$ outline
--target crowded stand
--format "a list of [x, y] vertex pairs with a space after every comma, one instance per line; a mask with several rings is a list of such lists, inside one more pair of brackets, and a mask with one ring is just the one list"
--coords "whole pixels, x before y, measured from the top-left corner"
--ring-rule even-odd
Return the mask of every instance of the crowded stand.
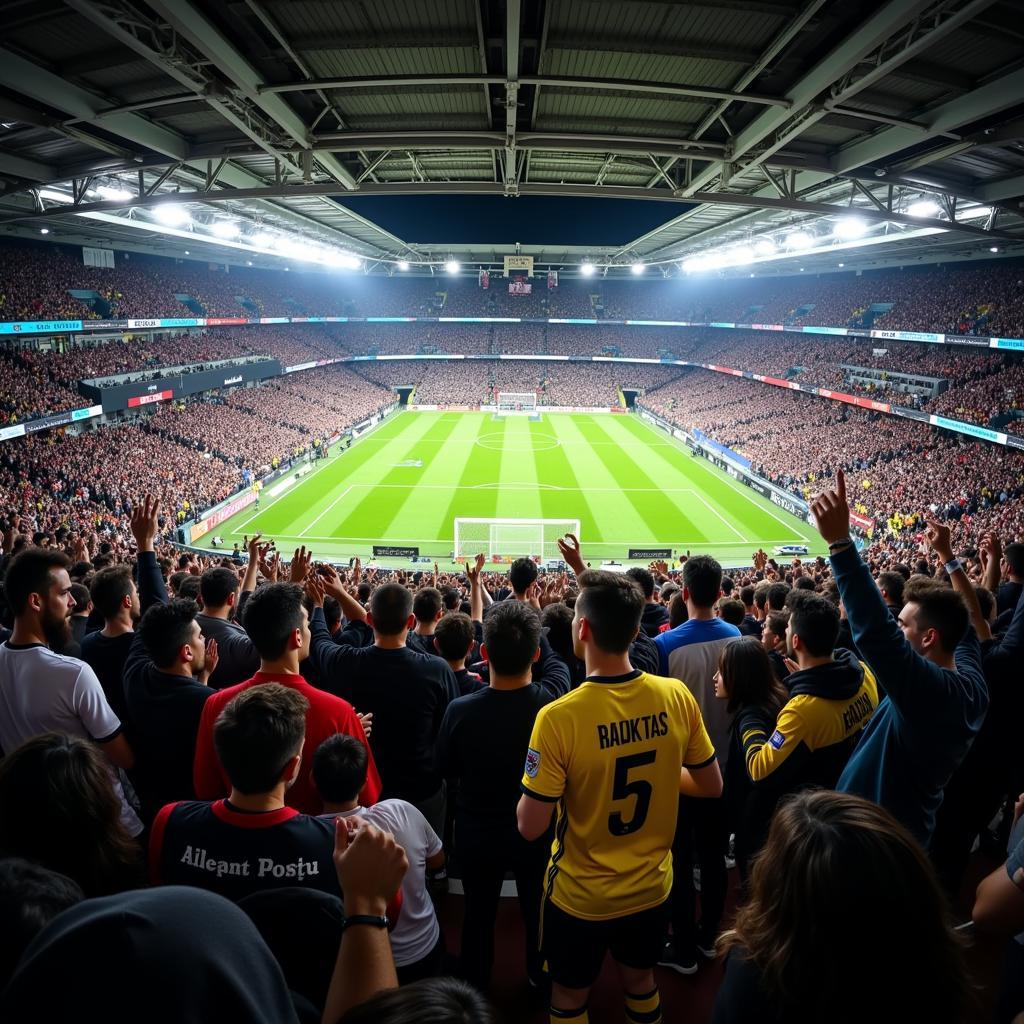
[[[322, 315], [364, 316], [500, 316], [617, 319], [641, 318], [874, 328], [1015, 337], [1024, 336], [1024, 273], [1017, 264], [995, 260], [984, 266], [959, 264], [884, 269], [857, 274], [840, 272], [787, 278], [690, 275], [638, 282], [604, 278], [581, 280], [562, 275], [556, 288], [549, 289], [543, 273], [532, 279], [530, 294], [509, 294], [507, 279], [492, 273], [489, 288], [482, 289], [473, 275], [398, 275], [383, 277], [303, 268], [299, 262], [289, 273], [117, 252], [114, 268], [88, 267], [75, 247], [7, 242], [0, 247], [0, 320], [26, 320], [50, 318], [98, 319], [185, 316], [238, 317]], [[70, 290], [93, 294], [94, 298], [72, 299]]]
[[668, 366], [635, 365], [610, 367], [605, 364], [518, 360], [512, 361], [409, 361], [354, 364], [362, 377], [386, 387], [415, 386], [415, 405], [492, 405], [499, 391], [521, 392], [535, 391], [539, 406], [583, 406], [606, 407], [622, 405], [618, 388], [625, 386], [643, 390], [654, 387], [678, 375], [679, 368]]
[[643, 401], [652, 411], [687, 430], [697, 429], [751, 461], [754, 468], [766, 478], [806, 498], [813, 493], [817, 482], [840, 465], [847, 470], [859, 512], [875, 520], [879, 531], [897, 536], [912, 548], [926, 509], [954, 521], [956, 539], [965, 542], [979, 529], [996, 529], [1015, 537], [1024, 527], [1024, 456], [1017, 450], [968, 440], [917, 421], [898, 418], [750, 381], [698, 369], [648, 394]]
[[[285, 1024], [494, 1024], [499, 1020], [588, 1024], [590, 1003], [615, 1002], [594, 1020], [767, 1022], [1020, 1022], [1024, 1009], [1024, 782], [1017, 750], [1024, 615], [1024, 453], [854, 405], [709, 370], [651, 363], [437, 358], [326, 365], [168, 403], [147, 402], [101, 422], [29, 434], [0, 442], [0, 906], [0, 1020], [14, 1024], [85, 1016]], [[698, 549], [612, 573], [572, 534], [558, 539], [558, 567], [531, 558], [406, 566], [319, 563], [305, 547], [278, 552], [271, 536], [248, 536], [232, 556], [181, 547], [173, 529], [301, 459], [397, 402], [396, 388], [412, 386], [414, 405], [480, 407], [502, 392], [535, 391], [540, 406], [623, 409], [622, 387], [641, 391], [641, 408], [730, 450], [766, 480], [802, 499], [825, 558], [773, 558], [759, 548], [728, 569]], [[0, 409], [11, 422], [81, 403], [79, 379], [260, 354], [293, 366], [352, 354], [583, 355], [687, 358], [910, 403], [913, 397], [851, 380], [843, 366], [940, 378], [950, 387], [919, 407], [983, 423], [1018, 411], [1024, 386], [1019, 358], [984, 350], [727, 331], [519, 324], [244, 326], [51, 350], [21, 341], [0, 353]], [[114, 271], [82, 267], [64, 250], [12, 246], [32, 271], [1, 278], [0, 315], [77, 315], [59, 293], [91, 286], [116, 315], [161, 314], [179, 289], [208, 311], [362, 310], [505, 316], [512, 309], [610, 317], [698, 308], [671, 280], [642, 291], [621, 282], [590, 282], [519, 296], [446, 279], [358, 282], [364, 292], [331, 289], [315, 275], [218, 270], [120, 254]], [[911, 271], [778, 284], [765, 310], [796, 322], [863, 317], [869, 302], [893, 302], [878, 321], [1024, 331], [1012, 268]], [[706, 306], [750, 313], [760, 281], [710, 288]], [[608, 986], [605, 953], [611, 952], [621, 986]], [[869, 982], [854, 977], [867, 949]], [[511, 873], [517, 899], [501, 900]]]

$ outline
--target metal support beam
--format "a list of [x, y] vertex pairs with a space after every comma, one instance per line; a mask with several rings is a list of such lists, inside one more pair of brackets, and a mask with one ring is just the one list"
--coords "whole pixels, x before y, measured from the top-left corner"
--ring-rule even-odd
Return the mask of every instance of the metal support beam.
[[[787, 97], [794, 103], [791, 113], [773, 109], [761, 113], [733, 139], [733, 159], [739, 161], [767, 139], [774, 137], [754, 158], [741, 164], [741, 170], [759, 162], [825, 116], [825, 110], [815, 111], [809, 109], [819, 95], [852, 72], [875, 51], [881, 51], [890, 40], [908, 26], [932, 4], [930, 0], [890, 0], [867, 18], [842, 42], [827, 54], [790, 89]], [[838, 104], [865, 88], [960, 23], [962, 18], [952, 17], [885, 60], [831, 97]], [[696, 176], [687, 191], [691, 194], [711, 184], [721, 173], [721, 165], [713, 164]], [[988, 7], [995, 0], [975, 0], [967, 9]]]
[[[259, 94], [260, 77], [240, 52], [201, 11], [186, 0], [153, 0], [149, 5], [230, 78], [246, 97], [262, 109], [284, 133], [303, 149], [309, 146], [309, 130], [300, 117], [279, 96]], [[355, 178], [337, 159], [329, 155], [320, 155], [317, 162], [336, 180], [350, 190], [356, 187]]]
[[[692, 98], [742, 102], [786, 109], [792, 105], [786, 98], [757, 93], [750, 94], [702, 86], [664, 82], [608, 78], [583, 78], [539, 74], [519, 76], [518, 81], [521, 85], [558, 88], [570, 90], [604, 91], [667, 96], [677, 98]], [[378, 89], [502, 85], [507, 79], [485, 73], [480, 75], [474, 74], [408, 75], [314, 79], [304, 82], [260, 85], [259, 93], [274, 94], [319, 90]]]
[[[601, 186], [564, 183], [534, 183], [521, 189], [522, 194], [653, 200], [690, 206], [696, 203], [752, 209], [787, 210], [817, 216], [840, 216], [848, 213], [848, 206], [790, 198], [761, 197], [735, 193], [699, 193], [684, 201], [665, 190], [618, 186]], [[331, 195], [336, 186], [332, 181], [307, 184], [283, 184], [274, 187], [242, 188], [227, 190], [180, 192], [175, 195], [175, 201], [208, 203], [287, 198], [293, 196]], [[374, 195], [440, 194], [503, 194], [503, 184], [490, 182], [445, 182], [429, 180], [425, 182], [410, 182], [371, 184], [361, 189], [361, 194]], [[970, 225], [858, 207], [858, 216], [871, 223], [892, 223], [921, 228], [931, 227], [946, 231], [985, 237], [1019, 241], [1019, 235], [989, 231]], [[162, 195], [129, 202], [107, 201], [85, 204], [78, 208], [47, 211], [47, 216], [74, 215], [87, 212], [105, 212], [122, 210], [127, 206], [142, 208], [166, 201], [166, 196]], [[17, 213], [0, 219], [1, 224], [33, 219], [34, 214]]]
[[[0, 85], [15, 93], [89, 122], [106, 106], [101, 99], [70, 83], [65, 79], [34, 64], [12, 51], [0, 48]], [[176, 160], [182, 160], [187, 152], [187, 144], [181, 136], [154, 124], [134, 113], [114, 114], [104, 120], [103, 130], [127, 141], [135, 147], [141, 146]], [[83, 142], [94, 144], [85, 134], [79, 134]]]
[[522, 13], [521, 0], [506, 0], [505, 61], [506, 65], [505, 94], [505, 173], [504, 182], [506, 195], [516, 195], [518, 187], [517, 162], [517, 132], [520, 59], [520, 29]]
[[1024, 175], [1016, 175], [997, 179], [974, 190], [977, 198], [985, 202], [993, 202], [1003, 200], [1014, 199], [1024, 196]]
[[8, 175], [34, 182], [53, 180], [59, 172], [52, 166], [35, 160], [0, 151], [0, 175]]

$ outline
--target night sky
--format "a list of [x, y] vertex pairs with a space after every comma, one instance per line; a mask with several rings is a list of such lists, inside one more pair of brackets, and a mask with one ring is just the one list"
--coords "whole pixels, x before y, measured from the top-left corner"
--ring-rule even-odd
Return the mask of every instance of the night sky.
[[499, 245], [510, 243], [589, 246], [622, 246], [662, 223], [686, 212], [693, 204], [654, 201], [552, 196], [519, 196], [425, 195], [399, 196], [335, 196], [334, 200], [410, 243], [492, 244]]

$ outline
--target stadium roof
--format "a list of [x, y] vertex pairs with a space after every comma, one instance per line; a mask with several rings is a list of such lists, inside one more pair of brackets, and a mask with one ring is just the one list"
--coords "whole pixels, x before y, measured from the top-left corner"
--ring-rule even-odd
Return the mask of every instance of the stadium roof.
[[[367, 269], [458, 261], [491, 267], [518, 244], [542, 266], [573, 267], [585, 258], [613, 269], [640, 262], [676, 273], [682, 260], [740, 250], [732, 270], [749, 265], [745, 249], [769, 235], [777, 250], [756, 257], [766, 272], [849, 267], [1024, 252], [1024, 29], [1017, 0], [687, 0], [374, 0], [373, 4], [318, 0], [8, 0], [0, 48], [0, 232], [34, 234], [45, 226], [54, 239], [274, 265], [283, 234], [365, 259]], [[463, 229], [425, 240], [386, 227], [365, 212], [368, 199], [411, 195], [516, 196], [529, 243], [483, 221], [473, 242]], [[560, 228], [543, 237], [544, 217], [522, 199], [534, 195], [589, 199], [587, 219], [624, 218], [623, 205], [642, 198], [665, 208], [627, 240], [594, 244]], [[176, 194], [189, 202], [190, 224], [155, 223], [152, 211]], [[811, 238], [786, 247], [797, 227]]]

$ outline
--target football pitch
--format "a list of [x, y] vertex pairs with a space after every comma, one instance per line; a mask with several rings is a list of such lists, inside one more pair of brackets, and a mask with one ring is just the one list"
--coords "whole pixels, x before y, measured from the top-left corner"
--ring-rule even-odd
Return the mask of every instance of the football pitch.
[[775, 544], [807, 543], [812, 554], [826, 553], [811, 527], [685, 449], [683, 445], [633, 415], [544, 413], [539, 421], [514, 416], [499, 418], [487, 413], [401, 411], [342, 451], [336, 448], [305, 475], [281, 488], [280, 482], [265, 490], [258, 510], [250, 506], [214, 530], [230, 545], [258, 531], [286, 552], [303, 543], [321, 560], [370, 559], [374, 543], [420, 548], [420, 553], [450, 565], [455, 518], [578, 519], [584, 558], [626, 560], [628, 548], [661, 547], [711, 554], [727, 565], [749, 564], [751, 552], [760, 545], [770, 551]]

